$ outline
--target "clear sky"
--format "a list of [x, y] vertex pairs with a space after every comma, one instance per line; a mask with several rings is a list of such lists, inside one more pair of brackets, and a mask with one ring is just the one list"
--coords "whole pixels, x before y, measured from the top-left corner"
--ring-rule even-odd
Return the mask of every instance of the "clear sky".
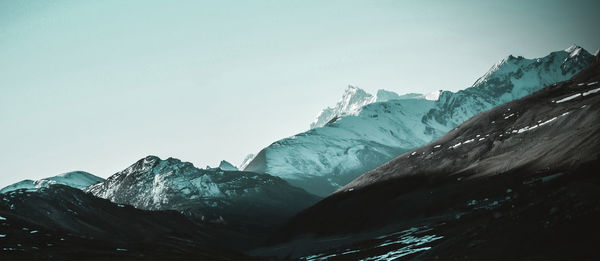
[[105, 178], [145, 156], [176, 157], [202, 167], [217, 164], [222, 158], [238, 165], [247, 153], [255, 153], [272, 142], [305, 130], [322, 107], [335, 104], [348, 84], [356, 85], [372, 93], [382, 88], [402, 93], [462, 89], [469, 86], [496, 62], [509, 54], [536, 58], [576, 43], [593, 53], [600, 45], [600, 1], [479, 1], [279, 1], [109, 1], [0, 1], [0, 183], [0, 187], [27, 178], [35, 179], [80, 169]]

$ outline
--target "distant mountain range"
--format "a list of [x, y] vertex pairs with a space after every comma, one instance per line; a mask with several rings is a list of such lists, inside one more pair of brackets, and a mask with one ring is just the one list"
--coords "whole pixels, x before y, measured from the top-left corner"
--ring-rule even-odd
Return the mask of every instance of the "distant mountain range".
[[391, 92], [380, 90], [375, 97], [356, 87], [349, 86], [340, 102], [333, 108], [323, 110], [312, 125], [313, 129], [275, 142], [259, 152], [243, 170], [270, 174], [281, 177], [291, 183], [317, 195], [324, 196], [343, 186], [361, 174], [373, 169], [401, 154], [411, 149], [428, 143], [441, 136], [474, 115], [510, 101], [523, 97], [551, 84], [569, 79], [578, 72], [590, 65], [594, 57], [581, 47], [572, 46], [564, 50], [555, 52], [541, 58], [529, 59], [521, 57], [508, 56], [496, 64], [470, 87], [457, 92], [443, 91], [436, 97], [429, 99], [417, 94], [401, 96]]
[[42, 187], [47, 187], [52, 184], [60, 184], [65, 185], [79, 189], [82, 189], [94, 184], [105, 181], [104, 179], [83, 171], [74, 171], [55, 176], [41, 179], [39, 180], [24, 180], [8, 186], [1, 189], [0, 193], [5, 193], [19, 189], [23, 189], [34, 190], [38, 189]]

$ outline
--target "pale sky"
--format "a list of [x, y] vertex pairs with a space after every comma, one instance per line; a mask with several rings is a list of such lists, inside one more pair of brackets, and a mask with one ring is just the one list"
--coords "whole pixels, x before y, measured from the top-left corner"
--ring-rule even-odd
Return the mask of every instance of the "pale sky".
[[120, 1], [33, 1], [0, 1], [0, 167], [0, 187], [28, 178], [37, 179], [75, 170], [83, 170], [105, 178], [147, 155], [178, 158], [200, 167], [216, 165], [222, 158], [238, 165], [246, 154], [257, 152], [274, 141], [306, 130], [320, 109], [335, 104], [349, 83], [373, 93], [382, 88], [400, 93], [418, 92], [425, 93], [441, 89], [456, 91], [468, 87], [497, 61], [510, 54], [536, 58], [577, 43], [593, 53], [600, 45], [599, 17], [600, 1], [366, 1]]

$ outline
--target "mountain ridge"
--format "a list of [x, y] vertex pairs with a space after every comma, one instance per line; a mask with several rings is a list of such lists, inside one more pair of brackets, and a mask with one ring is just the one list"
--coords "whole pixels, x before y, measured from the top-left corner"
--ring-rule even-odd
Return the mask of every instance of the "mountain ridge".
[[[352, 113], [346, 116], [334, 117], [323, 126], [275, 142], [264, 148], [243, 170], [273, 174], [282, 177], [292, 184], [301, 187], [314, 194], [325, 196], [362, 174], [413, 148], [426, 144], [441, 136], [472, 116], [512, 100], [517, 99], [556, 82], [566, 80], [589, 65], [596, 58], [580, 47], [573, 47], [566, 50], [553, 52], [543, 58], [529, 59], [510, 55], [491, 67], [488, 73], [476, 80], [474, 86], [457, 92], [442, 91], [436, 101], [420, 99], [391, 100], [383, 102], [370, 103], [359, 108], [353, 105], [366, 103], [373, 98], [353, 87], [347, 92], [335, 108], [353, 108]], [[348, 93], [359, 93], [356, 104], [349, 102]]]

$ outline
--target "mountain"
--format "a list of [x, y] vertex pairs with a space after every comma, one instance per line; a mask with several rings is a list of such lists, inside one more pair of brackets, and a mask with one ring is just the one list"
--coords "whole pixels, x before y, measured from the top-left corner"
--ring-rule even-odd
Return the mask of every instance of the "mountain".
[[[277, 141], [260, 151], [243, 170], [273, 174], [283, 178], [292, 184], [318, 195], [325, 196], [362, 174], [409, 150], [432, 141], [472, 116], [515, 99], [522, 97], [551, 84], [568, 79], [591, 63], [595, 58], [581, 47], [573, 46], [561, 51], [554, 52], [543, 58], [531, 59], [509, 56], [495, 65], [471, 87], [457, 92], [442, 91], [436, 101], [424, 99], [395, 99], [373, 103], [373, 96], [355, 87], [348, 88], [342, 100], [333, 108], [326, 109], [319, 117], [313, 126], [319, 126], [327, 119], [332, 118], [324, 125], [294, 136]], [[381, 95], [388, 98], [394, 95]]]
[[199, 222], [206, 224], [220, 224], [240, 233], [237, 244], [242, 248], [250, 244], [256, 244], [260, 242], [257, 238], [266, 237], [267, 233], [288, 218], [315, 203], [319, 198], [307, 193], [301, 189], [291, 186], [283, 179], [265, 174], [242, 171], [230, 171], [219, 169], [198, 169], [191, 163], [172, 158], [164, 160], [154, 156], [148, 156], [138, 161], [126, 169], [111, 176], [103, 182], [87, 187], [85, 191], [119, 204], [126, 204], [140, 209], [153, 210], [176, 210]]
[[349, 85], [345, 91], [341, 99], [334, 108], [328, 107], [322, 110], [317, 116], [314, 122], [310, 124], [310, 129], [324, 126], [333, 119], [349, 115], [356, 115], [361, 109], [365, 105], [377, 102], [383, 102], [393, 100], [418, 99], [437, 100], [440, 92], [435, 92], [428, 94], [411, 93], [402, 95], [399, 95], [394, 92], [382, 89], [378, 90], [376, 95], [374, 96], [355, 86]]
[[222, 169], [220, 170], [231, 171], [238, 171], [238, 168], [233, 165], [230, 163], [224, 160], [222, 160], [219, 165], [218, 168]]
[[276, 142], [264, 149], [246, 166], [245, 170], [276, 175], [284, 179], [294, 186], [300, 187], [313, 194], [325, 196], [354, 179], [359, 175], [376, 167], [386, 162], [390, 159], [412, 148], [428, 142], [431, 138], [424, 134], [425, 128], [421, 121], [421, 116], [434, 107], [434, 102], [423, 99], [409, 99], [405, 100], [395, 100], [384, 103], [372, 103], [363, 107], [358, 115], [351, 115], [333, 120], [324, 127], [312, 129], [306, 132]]
[[435, 107], [423, 117], [424, 123], [428, 125], [428, 131], [439, 137], [458, 125], [476, 114], [513, 100], [523, 97], [551, 84], [569, 79], [578, 72], [587, 67], [595, 58], [580, 46], [572, 46], [562, 51], [553, 52], [546, 57], [535, 59], [527, 59], [521, 56], [517, 57], [511, 55], [503, 59], [492, 67], [486, 74], [478, 79], [472, 87], [455, 93], [445, 91], [441, 93]]
[[248, 164], [254, 159], [256, 155], [254, 154], [248, 154], [244, 159], [239, 166], [239, 170], [241, 170], [245, 169]]
[[600, 255], [594, 248], [595, 239], [600, 231], [600, 178], [597, 174], [600, 162], [600, 61], [595, 63], [569, 80], [545, 88], [528, 96], [476, 115], [435, 141], [403, 154], [382, 166], [361, 176], [310, 208], [297, 215], [269, 240], [274, 246], [256, 250], [257, 254], [303, 257], [307, 260], [389, 260], [402, 257], [417, 260], [465, 260], [540, 260], [597, 259]]
[[42, 179], [38, 180], [24, 180], [11, 185], [5, 187], [0, 190], [0, 193], [5, 193], [19, 189], [38, 189], [42, 187], [46, 187], [51, 184], [60, 184], [72, 187], [79, 189], [82, 189], [91, 185], [104, 181], [104, 179], [83, 171], [74, 171], [55, 176]]
[[0, 194], [0, 257], [4, 260], [45, 260], [49, 259], [64, 260], [185, 260], [193, 259], [202, 260], [245, 260], [251, 258], [217, 245], [213, 235], [219, 235], [213, 228], [193, 222], [183, 215], [174, 211], [150, 211], [140, 210], [129, 206], [119, 205], [68, 186], [52, 184], [34, 191], [23, 189]]

